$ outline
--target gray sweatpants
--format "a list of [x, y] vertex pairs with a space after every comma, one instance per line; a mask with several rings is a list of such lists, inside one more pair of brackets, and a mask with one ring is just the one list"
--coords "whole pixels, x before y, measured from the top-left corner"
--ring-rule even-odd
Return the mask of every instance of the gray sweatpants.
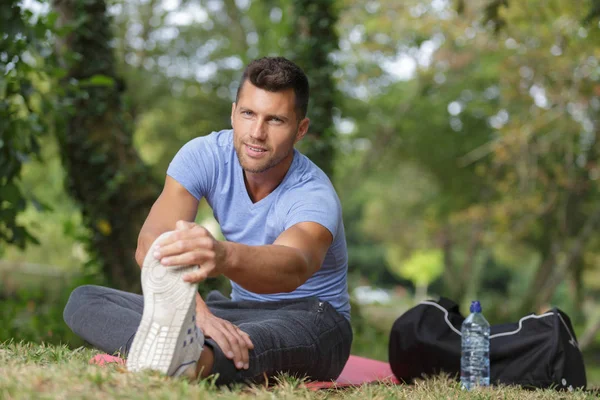
[[[352, 331], [349, 321], [336, 311], [329, 303], [313, 298], [272, 302], [232, 301], [215, 290], [205, 300], [211, 312], [216, 316], [231, 322], [249, 335], [255, 348], [249, 352], [249, 370], [238, 370], [212, 339], [205, 339], [205, 345], [213, 349], [215, 358], [212, 373], [219, 373], [218, 384], [225, 384], [236, 382], [255, 382], [264, 379], [264, 374], [270, 377], [282, 372], [318, 380], [332, 380], [339, 376], [349, 356], [352, 339]], [[76, 288], [72, 293], [64, 311], [64, 320], [73, 332], [95, 347], [110, 354], [116, 353], [127, 354], [141, 320], [143, 309], [143, 296], [100, 286], [86, 285]]]

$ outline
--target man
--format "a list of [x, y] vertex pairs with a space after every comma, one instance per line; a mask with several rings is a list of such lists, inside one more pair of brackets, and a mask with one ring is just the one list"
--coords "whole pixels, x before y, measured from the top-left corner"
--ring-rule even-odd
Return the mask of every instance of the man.
[[[142, 268], [143, 296], [95, 286], [82, 286], [73, 292], [65, 309], [64, 319], [74, 332], [102, 351], [128, 353], [127, 367], [132, 371], [154, 369], [173, 376], [204, 377], [218, 373], [218, 383], [254, 381], [283, 372], [323, 380], [336, 379], [348, 358], [352, 337], [347, 279], [347, 254], [340, 202], [329, 180], [323, 172], [293, 147], [307, 132], [310, 121], [306, 118], [309, 90], [307, 78], [302, 70], [290, 61], [280, 57], [255, 60], [245, 68], [231, 114], [232, 130], [225, 130], [191, 140], [177, 153], [169, 167], [163, 191], [153, 206], [140, 232], [136, 260]], [[199, 201], [205, 197], [227, 241], [218, 241], [204, 228], [194, 223]], [[231, 300], [215, 291], [204, 301], [197, 292], [197, 283], [221, 274], [230, 279], [232, 286]]]

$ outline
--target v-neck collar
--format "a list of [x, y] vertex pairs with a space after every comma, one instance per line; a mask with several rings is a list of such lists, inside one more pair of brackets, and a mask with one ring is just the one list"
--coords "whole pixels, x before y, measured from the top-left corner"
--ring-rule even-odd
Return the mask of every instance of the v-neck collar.
[[287, 180], [293, 168], [295, 168], [299, 158], [299, 154], [296, 149], [293, 149], [293, 160], [284, 177], [277, 187], [272, 191], [265, 197], [257, 202], [253, 202], [248, 192], [244, 179], [244, 172], [238, 158], [235, 156], [236, 164], [235, 169], [236, 177], [242, 192], [242, 196], [244, 197], [244, 201], [250, 209], [258, 208], [266, 204], [270, 203], [271, 200], [276, 194]]

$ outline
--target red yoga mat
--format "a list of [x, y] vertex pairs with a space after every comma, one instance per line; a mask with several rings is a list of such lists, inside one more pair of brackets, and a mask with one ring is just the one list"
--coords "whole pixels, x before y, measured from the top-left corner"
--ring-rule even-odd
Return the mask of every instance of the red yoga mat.
[[325, 382], [316, 381], [307, 383], [306, 386], [311, 389], [320, 389], [351, 386], [357, 386], [370, 383], [382, 383], [395, 384], [399, 383], [391, 370], [389, 363], [351, 355], [339, 377], [335, 381]]
[[[306, 383], [306, 387], [313, 390], [339, 387], [356, 386], [376, 382], [397, 384], [398, 380], [394, 376], [388, 363], [357, 356], [351, 355], [342, 372], [336, 381], [315, 381]], [[90, 359], [89, 363], [103, 366], [108, 363], [124, 364], [126, 362], [121, 358], [105, 354], [99, 354]]]

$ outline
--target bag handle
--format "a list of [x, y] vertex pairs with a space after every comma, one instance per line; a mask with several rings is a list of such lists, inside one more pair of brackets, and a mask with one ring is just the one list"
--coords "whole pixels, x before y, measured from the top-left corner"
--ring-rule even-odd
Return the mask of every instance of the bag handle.
[[462, 316], [459, 311], [459, 306], [453, 301], [449, 299], [444, 297], [440, 297], [439, 301], [437, 303], [445, 309], [450, 313], [456, 314]]

